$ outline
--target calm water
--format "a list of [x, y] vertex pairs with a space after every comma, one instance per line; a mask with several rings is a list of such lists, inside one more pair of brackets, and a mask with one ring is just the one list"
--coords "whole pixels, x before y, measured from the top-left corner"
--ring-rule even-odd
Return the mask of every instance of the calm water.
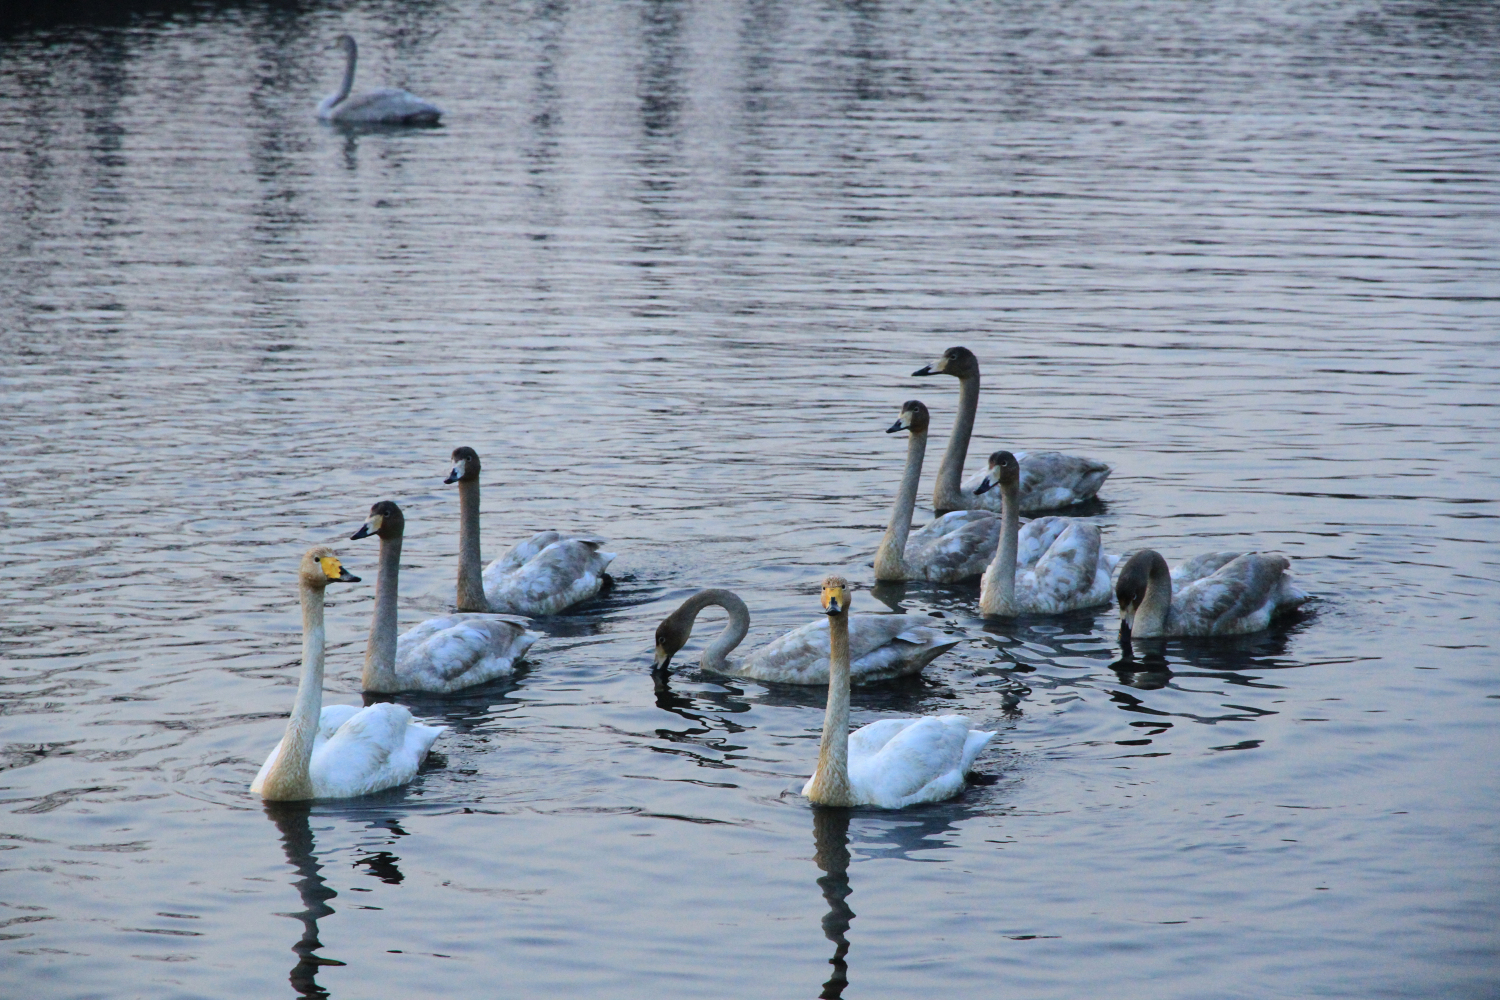
[[[1494, 997], [1500, 990], [1494, 619], [1499, 593], [1500, 8], [1490, 3], [576, 3], [455, 3], [198, 6], [0, 35], [0, 540], [0, 744], [0, 992], [31, 997], [416, 996], [845, 997]], [[1170, 675], [1118, 673], [1112, 614], [985, 623], [972, 588], [861, 591], [856, 607], [929, 610], [969, 639], [920, 679], [855, 695], [856, 723], [894, 712], [962, 711], [1001, 734], [981, 763], [992, 780], [956, 802], [899, 813], [815, 814], [796, 793], [815, 756], [822, 692], [720, 684], [686, 666], [659, 689], [647, 669], [655, 622], [696, 587], [733, 586], [754, 610], [753, 642], [817, 616], [817, 581], [833, 569], [865, 584], [905, 447], [882, 432], [908, 397], [934, 409], [931, 481], [958, 385], [907, 374], [957, 342], [980, 354], [986, 383], [970, 470], [994, 447], [1068, 447], [1116, 466], [1095, 510], [1113, 552], [1152, 543], [1173, 558], [1227, 546], [1282, 549], [1317, 602], [1292, 625], [1253, 638], [1167, 646]], [[377, 550], [347, 538], [379, 498], [406, 508], [403, 626], [448, 607], [457, 555], [457, 497], [441, 480], [459, 443], [484, 456], [487, 555], [542, 526], [597, 530], [619, 554], [615, 592], [556, 621], [514, 682], [408, 704], [452, 728], [416, 784], [375, 800], [267, 810], [246, 786], [280, 732], [297, 677], [296, 559], [309, 543], [333, 543], [366, 582], [331, 594], [328, 701], [355, 703]], [[344, 29], [364, 43], [360, 83], [406, 85], [449, 111], [435, 130], [340, 134], [310, 117], [341, 67], [325, 46]]]

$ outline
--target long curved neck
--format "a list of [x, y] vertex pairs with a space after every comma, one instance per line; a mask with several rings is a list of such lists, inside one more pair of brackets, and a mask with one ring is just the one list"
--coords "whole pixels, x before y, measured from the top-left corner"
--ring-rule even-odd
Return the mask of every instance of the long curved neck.
[[295, 702], [276, 763], [265, 779], [263, 795], [267, 799], [294, 800], [314, 798], [309, 766], [320, 717], [325, 653], [324, 590], [304, 583], [301, 587], [301, 604], [303, 616], [303, 667]]
[[999, 485], [1002, 495], [1002, 524], [999, 544], [995, 556], [987, 568], [981, 586], [980, 608], [983, 614], [1009, 614], [1014, 610], [1016, 569], [1019, 528], [1019, 488], [1017, 483]]
[[1172, 598], [1171, 576], [1163, 561], [1160, 568], [1154, 567], [1149, 574], [1145, 594], [1136, 610], [1131, 627], [1132, 636], [1143, 638], [1165, 635], [1171, 608]]
[[855, 804], [849, 782], [848, 763], [848, 735], [850, 699], [849, 625], [847, 612], [829, 616], [830, 648], [830, 670], [829, 691], [817, 768], [808, 798], [817, 804], [835, 806], [851, 806]]
[[383, 536], [380, 540], [380, 559], [374, 606], [362, 675], [363, 690], [390, 693], [400, 690], [395, 670], [395, 657], [397, 644], [397, 605], [398, 581], [402, 536], [388, 538]]
[[459, 547], [459, 565], [457, 583], [457, 610], [464, 612], [486, 612], [490, 610], [483, 588], [480, 551], [480, 490], [477, 480], [460, 480], [458, 484], [461, 516]]
[[913, 431], [910, 435], [905, 472], [892, 507], [889, 524], [875, 556], [875, 579], [880, 580], [905, 580], [909, 574], [904, 555], [911, 526], [927, 440], [927, 433]]
[[980, 374], [976, 371], [960, 378], [959, 406], [949, 443], [935, 480], [933, 500], [936, 512], [940, 514], [973, 506], [972, 502], [966, 506], [961, 495], [961, 479], [978, 407], [980, 384]]
[[347, 56], [345, 72], [339, 89], [331, 103], [335, 105], [343, 101], [350, 93], [356, 70], [357, 56], [357, 47], [351, 43], [347, 50]]
[[703, 651], [700, 662], [704, 669], [721, 672], [727, 667], [727, 655], [740, 644], [748, 633], [750, 621], [749, 611], [743, 600], [731, 591], [720, 589], [713, 589], [700, 592], [687, 600], [678, 613], [683, 614], [694, 620], [702, 609], [709, 606], [719, 606], [725, 610], [729, 619], [721, 633]]

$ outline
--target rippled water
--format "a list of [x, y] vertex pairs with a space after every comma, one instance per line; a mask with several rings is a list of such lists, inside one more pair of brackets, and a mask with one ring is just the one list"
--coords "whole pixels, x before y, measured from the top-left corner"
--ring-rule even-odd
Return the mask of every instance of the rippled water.
[[[1497, 379], [1500, 15], [1492, 3], [535, 3], [457, 3], [163, 6], [94, 23], [11, 27], [0, 46], [0, 383], [4, 390], [0, 704], [0, 983], [25, 996], [823, 996], [1482, 997], [1499, 991], [1496, 828]], [[1233, 545], [1285, 550], [1316, 603], [1291, 625], [1252, 638], [1168, 645], [1169, 675], [1118, 664], [1112, 614], [983, 622], [973, 587], [862, 591], [856, 605], [933, 611], [968, 640], [917, 680], [856, 693], [854, 718], [958, 710], [1001, 733], [961, 801], [899, 813], [814, 813], [796, 793], [815, 756], [822, 692], [720, 683], [685, 666], [659, 688], [647, 669], [655, 622], [698, 586], [732, 586], [753, 608], [752, 642], [817, 616], [816, 581], [836, 569], [865, 584], [905, 447], [882, 432], [908, 397], [934, 409], [929, 482], [956, 399], [956, 382], [907, 376], [954, 342], [980, 354], [986, 382], [970, 470], [994, 446], [1067, 447], [1115, 465], [1093, 515], [1114, 552], [1151, 544], [1176, 557]], [[245, 788], [282, 728], [297, 676], [296, 559], [309, 543], [335, 543], [354, 572], [373, 573], [375, 545], [347, 540], [375, 499], [406, 508], [402, 625], [449, 606], [457, 545], [457, 496], [440, 482], [459, 443], [485, 457], [485, 553], [543, 526], [598, 530], [620, 554], [614, 593], [546, 624], [529, 669], [508, 684], [404, 702], [452, 728], [417, 783], [374, 800], [266, 809]], [[404, 85], [448, 109], [440, 129], [340, 134], [310, 118], [340, 67], [325, 45], [342, 29], [364, 42], [360, 83]], [[371, 575], [331, 596], [328, 701], [356, 703]]]

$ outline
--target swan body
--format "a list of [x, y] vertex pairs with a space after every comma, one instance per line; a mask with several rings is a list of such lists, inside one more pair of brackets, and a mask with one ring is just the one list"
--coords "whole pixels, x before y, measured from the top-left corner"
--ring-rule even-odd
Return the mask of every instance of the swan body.
[[[954, 347], [946, 350], [937, 361], [913, 372], [914, 377], [947, 373], [960, 379], [960, 403], [950, 441], [935, 482], [933, 502], [937, 512], [974, 509], [1001, 512], [1001, 498], [979, 491], [985, 477], [982, 473], [962, 482], [962, 473], [978, 408], [980, 380], [977, 358], [966, 347]], [[1027, 452], [1018, 450], [1015, 455], [1020, 465], [1019, 511], [1028, 513], [1070, 506], [1095, 496], [1112, 470], [1107, 464], [1088, 458], [1052, 451]]]
[[889, 526], [876, 552], [874, 577], [880, 581], [924, 580], [948, 583], [981, 575], [998, 543], [1002, 519], [987, 510], [956, 510], [937, 518], [913, 534], [911, 526], [930, 420], [926, 406], [914, 400], [904, 403], [897, 420], [886, 432], [909, 431], [907, 465], [892, 508]]
[[617, 555], [602, 550], [603, 539], [548, 530], [534, 534], [480, 572], [479, 515], [479, 457], [472, 448], [460, 447], [452, 452], [453, 468], [445, 483], [458, 483], [461, 515], [459, 564], [457, 595], [458, 610], [469, 612], [496, 612], [530, 616], [554, 615], [599, 593], [609, 580], [606, 569]]
[[356, 582], [329, 548], [315, 547], [305, 554], [299, 571], [304, 628], [303, 670], [294, 707], [284, 736], [264, 762], [251, 786], [251, 792], [269, 800], [294, 800], [348, 798], [402, 785], [412, 780], [426, 754], [444, 729], [417, 724], [406, 707], [385, 702], [358, 709], [352, 706], [321, 706], [325, 648], [324, 589], [330, 582]]
[[343, 34], [334, 43], [346, 53], [346, 67], [339, 90], [323, 99], [317, 107], [317, 118], [333, 123], [352, 124], [384, 124], [407, 125], [436, 123], [443, 113], [440, 108], [403, 89], [395, 88], [381, 88], [350, 95], [357, 62], [357, 46], [351, 35]]
[[823, 602], [829, 621], [830, 662], [829, 695], [817, 768], [802, 789], [802, 794], [815, 804], [830, 806], [871, 806], [887, 809], [900, 809], [914, 804], [947, 800], [962, 792], [973, 763], [996, 733], [970, 730], [968, 720], [960, 715], [880, 720], [848, 733], [851, 653], [848, 583], [842, 577], [832, 576], [824, 581]]
[[1289, 571], [1290, 563], [1284, 556], [1266, 553], [1213, 552], [1196, 557], [1170, 572], [1164, 559], [1152, 549], [1135, 553], [1122, 567], [1115, 589], [1121, 612], [1122, 633], [1133, 637], [1235, 635], [1267, 629], [1274, 617], [1299, 607], [1309, 596], [1294, 585]]
[[987, 615], [1054, 614], [1107, 604], [1111, 598], [1110, 578], [1119, 557], [1104, 553], [1099, 528], [1088, 521], [1055, 515], [1038, 518], [1020, 528], [1017, 498], [1019, 479], [1018, 462], [1010, 452], [998, 451], [990, 457], [989, 470], [979, 489], [984, 493], [997, 485], [1004, 501], [999, 544], [981, 582], [980, 611]]
[[[653, 670], [665, 670], [676, 652], [688, 641], [699, 612], [710, 605], [723, 607], [730, 617], [722, 633], [703, 651], [700, 664], [706, 671], [757, 681], [798, 684], [827, 684], [830, 674], [828, 619], [820, 619], [789, 631], [738, 662], [729, 661], [728, 654], [738, 646], [748, 632], [750, 620], [747, 606], [737, 595], [728, 590], [708, 589], [693, 595], [658, 625]], [[960, 642], [925, 623], [932, 620], [918, 615], [873, 614], [854, 616], [847, 624], [852, 661], [850, 671], [853, 683], [871, 683], [920, 672], [927, 664]]]
[[404, 530], [404, 514], [394, 502], [382, 501], [372, 506], [368, 520], [351, 538], [358, 539], [373, 535], [380, 538], [380, 561], [375, 604], [362, 679], [363, 690], [390, 693], [405, 691], [452, 692], [511, 674], [540, 634], [526, 631], [524, 623], [488, 614], [462, 613], [430, 619], [397, 636], [397, 598], [400, 554]]

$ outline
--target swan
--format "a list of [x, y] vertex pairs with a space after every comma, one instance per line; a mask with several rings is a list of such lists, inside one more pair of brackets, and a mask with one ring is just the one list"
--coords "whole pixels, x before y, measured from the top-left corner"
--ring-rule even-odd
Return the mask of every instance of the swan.
[[1002, 519], [986, 510], [953, 511], [935, 519], [914, 533], [910, 532], [930, 419], [926, 406], [918, 400], [904, 402], [897, 420], [886, 433], [909, 430], [907, 465], [891, 512], [890, 523], [875, 555], [875, 580], [880, 581], [924, 580], [949, 583], [981, 575], [998, 543]]
[[982, 579], [979, 606], [984, 615], [1053, 614], [1105, 604], [1109, 604], [1111, 572], [1120, 558], [1103, 553], [1099, 528], [1092, 523], [1070, 517], [1048, 516], [1029, 521], [1023, 530], [1019, 525], [1019, 463], [1012, 453], [1001, 450], [990, 455], [987, 472], [977, 488], [981, 495], [997, 486], [1002, 498], [1003, 522], [998, 548]]
[[345, 705], [321, 707], [325, 649], [324, 592], [328, 583], [360, 581], [345, 569], [332, 549], [319, 546], [308, 549], [300, 564], [300, 594], [303, 617], [303, 666], [296, 699], [284, 736], [264, 762], [249, 790], [268, 800], [292, 800], [348, 798], [402, 785], [411, 781], [435, 740], [445, 730], [416, 723], [405, 706], [379, 702], [361, 709]]
[[352, 124], [435, 124], [443, 113], [441, 109], [405, 90], [396, 88], [381, 88], [350, 96], [357, 60], [357, 44], [352, 36], [343, 33], [335, 42], [335, 46], [343, 49], [346, 55], [346, 66], [339, 90], [323, 99], [317, 107], [317, 118], [328, 122]]
[[1115, 589], [1120, 608], [1122, 638], [1139, 637], [1232, 635], [1267, 629], [1273, 617], [1299, 607], [1309, 596], [1294, 585], [1289, 572], [1290, 562], [1285, 556], [1256, 552], [1215, 552], [1198, 556], [1170, 572], [1162, 555], [1149, 548], [1133, 554], [1121, 569]]
[[[939, 513], [955, 510], [984, 509], [1000, 512], [999, 498], [986, 499], [977, 492], [983, 474], [960, 483], [979, 402], [980, 377], [977, 359], [971, 351], [961, 346], [948, 348], [937, 361], [913, 372], [914, 377], [947, 373], [960, 379], [959, 409], [945, 455], [936, 477], [933, 498], [934, 508]], [[1094, 496], [1112, 471], [1107, 464], [1083, 457], [1050, 451], [1016, 453], [1021, 468], [1020, 511], [1026, 513], [1060, 508], [1081, 502]]]
[[370, 516], [350, 540], [376, 535], [380, 540], [380, 560], [373, 613], [362, 678], [363, 690], [387, 693], [406, 691], [451, 692], [510, 675], [540, 634], [526, 631], [522, 623], [486, 614], [458, 614], [430, 619], [397, 636], [397, 599], [400, 556], [404, 531], [404, 514], [393, 501], [380, 501], [371, 507]]
[[848, 807], [865, 805], [891, 809], [952, 798], [964, 790], [966, 774], [995, 733], [970, 730], [968, 719], [959, 715], [879, 720], [849, 734], [850, 664], [850, 588], [844, 577], [828, 576], [823, 583], [822, 602], [829, 623], [830, 669], [828, 698], [817, 768], [802, 790], [803, 795], [816, 805]]
[[[740, 662], [732, 663], [726, 657], [746, 637], [750, 622], [749, 610], [739, 596], [725, 589], [704, 589], [688, 598], [657, 627], [653, 671], [666, 671], [674, 654], [688, 641], [698, 614], [709, 605], [722, 607], [730, 618], [722, 632], [702, 653], [700, 663], [704, 670], [730, 676], [777, 683], [820, 684], [829, 682], [828, 633], [829, 623], [826, 617], [783, 634]], [[852, 630], [854, 662], [851, 671], [854, 682], [868, 683], [920, 672], [928, 663], [960, 642], [925, 624], [932, 620], [918, 615], [866, 614], [846, 624], [846, 632]]]
[[462, 612], [496, 612], [532, 616], [552, 615], [595, 596], [609, 579], [605, 570], [617, 555], [599, 550], [605, 540], [595, 537], [570, 535], [551, 530], [538, 532], [480, 571], [480, 458], [471, 447], [459, 447], [452, 452], [453, 469], [444, 483], [458, 483], [461, 516], [459, 566], [457, 584], [457, 609]]

